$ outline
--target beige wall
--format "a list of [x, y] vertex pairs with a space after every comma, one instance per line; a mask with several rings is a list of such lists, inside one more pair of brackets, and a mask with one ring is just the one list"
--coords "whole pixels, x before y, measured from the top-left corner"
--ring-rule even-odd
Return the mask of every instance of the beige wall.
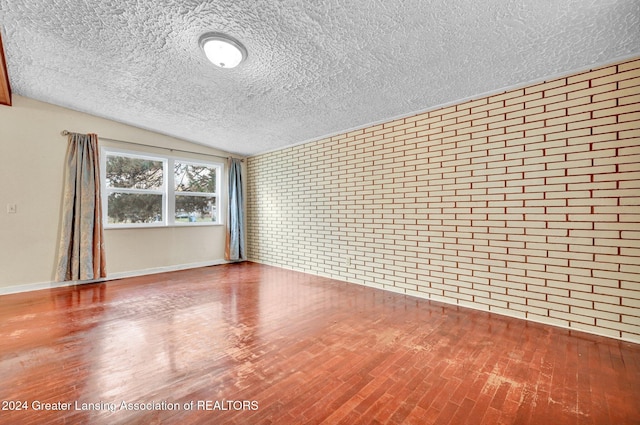
[[248, 256], [256, 261], [350, 281], [364, 285], [632, 341], [640, 343], [640, 59], [439, 109], [310, 143], [252, 157], [248, 165]]
[[[13, 287], [52, 282], [58, 241], [64, 161], [67, 143], [60, 133], [64, 129], [84, 133], [93, 132], [102, 137], [226, 156], [224, 153], [166, 136], [14, 95], [12, 107], [0, 106], [0, 291]], [[108, 274], [113, 275], [125, 275], [166, 268], [177, 268], [190, 264], [218, 262], [224, 258], [224, 225], [187, 228], [119, 229], [105, 230]], [[100, 144], [150, 152], [155, 150], [101, 140]], [[17, 214], [7, 214], [7, 204], [17, 204]], [[221, 211], [225, 211], [226, 205], [222, 195]], [[192, 156], [196, 158], [213, 159], [205, 156]], [[157, 148], [156, 152], [168, 153]]]

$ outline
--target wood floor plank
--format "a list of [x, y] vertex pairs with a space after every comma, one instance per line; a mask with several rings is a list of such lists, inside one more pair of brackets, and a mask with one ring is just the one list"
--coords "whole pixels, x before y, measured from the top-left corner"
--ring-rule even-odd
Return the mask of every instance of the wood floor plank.
[[410, 297], [249, 262], [124, 279], [110, 282], [0, 296], [0, 424], [300, 424], [445, 424], [466, 423], [571, 424], [640, 423], [640, 349], [638, 345]]

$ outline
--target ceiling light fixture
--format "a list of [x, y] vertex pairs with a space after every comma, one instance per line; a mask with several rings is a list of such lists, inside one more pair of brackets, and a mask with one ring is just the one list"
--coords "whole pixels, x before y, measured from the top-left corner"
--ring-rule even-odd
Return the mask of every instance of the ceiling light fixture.
[[208, 59], [215, 65], [222, 68], [233, 68], [239, 65], [247, 56], [247, 50], [240, 42], [233, 38], [221, 33], [211, 32], [203, 34], [200, 38], [199, 43]]

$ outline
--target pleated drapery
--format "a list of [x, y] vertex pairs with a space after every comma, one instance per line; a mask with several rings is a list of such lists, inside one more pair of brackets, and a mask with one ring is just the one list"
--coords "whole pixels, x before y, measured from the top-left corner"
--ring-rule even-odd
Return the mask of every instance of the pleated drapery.
[[228, 196], [229, 194], [228, 205], [227, 230], [226, 238], [225, 259], [229, 261], [242, 261], [246, 259], [245, 249], [244, 228], [244, 213], [242, 185], [242, 173], [241, 160], [233, 158], [229, 159], [229, 170], [228, 179], [229, 185]]
[[56, 281], [90, 280], [106, 277], [106, 271], [101, 202], [98, 139], [96, 134], [84, 134], [70, 133], [68, 137], [61, 230], [56, 273]]

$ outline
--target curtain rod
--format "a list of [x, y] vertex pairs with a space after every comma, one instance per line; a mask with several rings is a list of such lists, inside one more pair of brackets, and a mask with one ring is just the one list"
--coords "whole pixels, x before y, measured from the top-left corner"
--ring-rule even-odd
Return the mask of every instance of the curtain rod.
[[[219, 155], [205, 153], [185, 150], [169, 148], [161, 147], [148, 144], [127, 141], [102, 137], [98, 136], [98, 138], [114, 142], [147, 147], [166, 150], [173, 152], [178, 152], [194, 154], [219, 158], [230, 159], [234, 157], [227, 157]], [[62, 136], [66, 136], [73, 133], [67, 130], [63, 130], [61, 133]], [[244, 159], [240, 159], [241, 162], [244, 162]]]

